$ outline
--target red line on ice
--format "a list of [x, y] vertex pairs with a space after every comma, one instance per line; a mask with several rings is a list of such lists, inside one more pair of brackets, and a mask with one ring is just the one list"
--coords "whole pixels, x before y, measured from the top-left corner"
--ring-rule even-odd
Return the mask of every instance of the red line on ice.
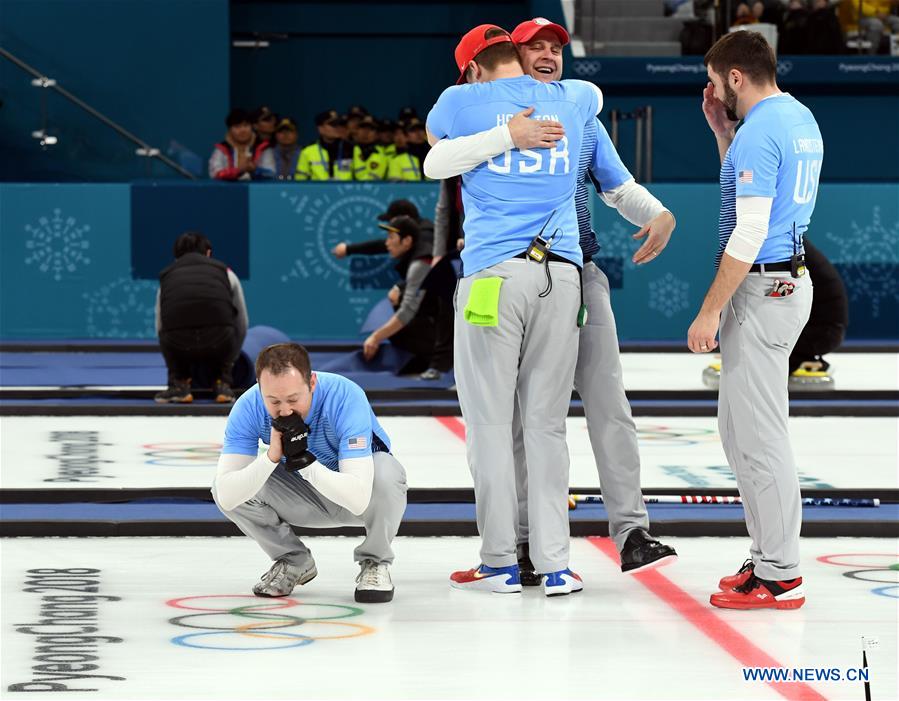
[[[674, 609], [697, 629], [745, 667], [784, 667], [779, 662], [753, 643], [735, 628], [715, 614], [709, 605], [700, 603], [658, 570], [651, 570], [633, 576], [644, 586]], [[806, 683], [774, 683], [767, 684], [788, 701], [828, 701], [825, 697]], [[620, 563], [618, 553], [612, 540], [608, 538], [592, 537], [587, 540], [616, 563]], [[754, 615], [747, 611], [747, 615]]]
[[445, 427], [460, 439], [464, 441], [465, 439], [465, 426], [457, 417], [451, 416], [439, 416], [435, 418]]

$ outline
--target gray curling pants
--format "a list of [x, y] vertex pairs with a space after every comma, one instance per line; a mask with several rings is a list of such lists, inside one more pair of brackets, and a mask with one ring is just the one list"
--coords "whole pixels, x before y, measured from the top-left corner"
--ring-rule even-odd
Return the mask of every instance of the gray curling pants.
[[[722, 313], [719, 333], [722, 357], [719, 393], [718, 427], [727, 460], [735, 475], [743, 504], [747, 529], [751, 538], [751, 554], [757, 577], [770, 580], [792, 579], [799, 576], [799, 540], [802, 512], [798, 477], [788, 433], [789, 404], [788, 389], [788, 362], [790, 354], [809, 317], [814, 292], [809, 274], [795, 280], [786, 273], [749, 273]], [[795, 283], [795, 291], [791, 296], [776, 298], [767, 296], [778, 279]]]
[[[583, 402], [589, 435], [609, 522], [611, 536], [620, 552], [630, 531], [636, 528], [649, 530], [649, 519], [642, 495], [640, 477], [640, 463], [636, 429], [624, 388], [616, 325], [610, 298], [608, 278], [593, 262], [588, 262], [583, 269], [584, 300], [588, 310], [588, 322], [579, 332], [579, 348], [574, 384]], [[523, 543], [529, 540], [527, 500], [527, 470], [522, 441], [521, 426], [517, 410], [513, 430], [519, 503], [518, 542]]]
[[[374, 477], [371, 500], [366, 510], [359, 516], [325, 498], [300, 476], [286, 471], [282, 466], [276, 468], [256, 496], [230, 511], [218, 508], [246, 535], [256, 541], [272, 560], [284, 559], [293, 565], [304, 567], [313, 559], [310, 550], [291, 529], [291, 525], [312, 528], [329, 528], [343, 526], [364, 526], [367, 536], [354, 552], [355, 561], [371, 560], [377, 563], [392, 563], [394, 558], [391, 544], [397, 532], [406, 507], [406, 478], [403, 466], [390, 454], [378, 451], [374, 455]], [[214, 486], [213, 496], [218, 502]]]
[[[516, 565], [517, 495], [512, 439], [512, 423], [517, 399], [520, 408], [529, 484], [530, 550], [533, 563], [540, 573], [553, 572], [568, 568], [569, 528], [567, 505], [569, 458], [564, 434], [577, 355], [577, 314], [580, 302], [579, 273], [574, 265], [551, 262], [552, 290], [546, 297], [539, 297], [547, 285], [545, 266], [522, 259], [511, 259], [460, 280], [457, 290], [455, 336], [455, 371], [460, 402], [466, 425], [467, 457], [474, 481], [478, 527], [482, 538], [481, 561], [492, 568]], [[504, 279], [500, 294], [498, 327], [475, 327], [464, 320], [463, 314], [474, 279], [497, 276]]]

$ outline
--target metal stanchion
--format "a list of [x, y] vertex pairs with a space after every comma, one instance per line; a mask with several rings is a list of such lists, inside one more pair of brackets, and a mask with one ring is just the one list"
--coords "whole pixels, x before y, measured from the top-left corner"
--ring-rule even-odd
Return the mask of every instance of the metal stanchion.
[[641, 107], [634, 111], [635, 129], [635, 164], [636, 178], [639, 182], [643, 180], [643, 175], [644, 145], [643, 141], [644, 121], [644, 109]]
[[617, 109], [613, 109], [609, 112], [611, 128], [610, 137], [614, 146], [618, 151], [620, 122], [630, 120], [635, 121], [634, 176], [640, 182], [651, 182], [653, 169], [653, 144], [652, 107], [648, 105], [636, 108], [633, 112], [623, 112]]

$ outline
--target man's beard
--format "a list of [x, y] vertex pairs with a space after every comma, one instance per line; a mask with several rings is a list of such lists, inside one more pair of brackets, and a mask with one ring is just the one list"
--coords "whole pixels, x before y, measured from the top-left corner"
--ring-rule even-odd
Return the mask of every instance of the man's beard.
[[724, 104], [728, 119], [735, 122], [740, 120], [740, 119], [736, 112], [737, 102], [737, 95], [729, 85], [725, 85], [724, 88], [725, 95]]

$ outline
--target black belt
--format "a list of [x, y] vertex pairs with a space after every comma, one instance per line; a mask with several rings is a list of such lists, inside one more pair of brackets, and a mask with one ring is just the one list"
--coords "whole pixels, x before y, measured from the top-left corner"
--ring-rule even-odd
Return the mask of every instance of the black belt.
[[791, 261], [783, 261], [781, 262], [759, 264], [753, 264], [750, 268], [749, 272], [755, 273], [774, 272], [787, 272], [791, 271]]
[[[546, 254], [547, 262], [556, 262], [569, 264], [579, 269], [581, 267], [575, 262], [549, 251]], [[514, 258], [530, 260], [526, 252], [523, 252], [512, 257]]]

